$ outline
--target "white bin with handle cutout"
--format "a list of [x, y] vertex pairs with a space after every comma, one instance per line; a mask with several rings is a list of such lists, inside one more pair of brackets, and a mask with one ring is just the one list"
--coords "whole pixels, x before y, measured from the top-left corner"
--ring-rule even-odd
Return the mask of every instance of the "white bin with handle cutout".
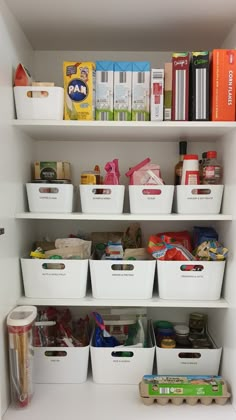
[[124, 197], [125, 187], [124, 185], [80, 185], [80, 189], [81, 207], [83, 213], [94, 214], [122, 214], [123, 210]]
[[167, 214], [171, 213], [173, 199], [174, 189], [174, 185], [130, 185], [129, 188], [130, 212], [134, 214]]
[[85, 382], [87, 378], [89, 351], [89, 346], [84, 347], [34, 347], [34, 382], [37, 383], [69, 383], [67, 384], [81, 383]]
[[150, 331], [147, 338], [147, 347], [136, 347], [122, 346], [110, 348], [111, 347], [96, 347], [92, 345], [92, 338], [90, 347], [93, 381], [97, 383], [120, 384], [138, 384], [145, 373], [152, 374], [153, 370], [153, 365], [155, 353], [155, 348], [154, 339]]
[[74, 186], [71, 184], [35, 183], [27, 183], [26, 186], [28, 200], [29, 210], [31, 212], [40, 212], [69, 213], [73, 211], [73, 207], [75, 190]]
[[158, 279], [159, 297], [163, 299], [195, 300], [216, 300], [220, 299], [225, 267], [225, 261], [165, 261], [157, 260], [157, 273]]
[[176, 212], [180, 214], [220, 214], [223, 193], [224, 185], [179, 185], [176, 189]]
[[94, 298], [115, 299], [148, 299], [152, 298], [156, 261], [154, 260], [143, 261], [123, 260], [118, 261], [112, 260], [93, 260], [89, 260], [92, 286], [92, 293]]
[[39, 259], [21, 258], [21, 264], [25, 294], [26, 297], [37, 298], [83, 298], [86, 293], [88, 266], [88, 260], [68, 260], [62, 259], [58, 260], [46, 259]]
[[26, 120], [36, 119], [41, 120], [63, 120], [64, 104], [64, 90], [62, 87], [32, 86], [15, 86], [14, 89], [14, 94], [16, 107], [16, 111], [17, 119]]
[[216, 347], [209, 349], [199, 349], [189, 348], [187, 349], [183, 348], [179, 348], [167, 349], [156, 346], [156, 355], [157, 369], [158, 375], [219, 375], [220, 359], [221, 361], [222, 348], [216, 348]]

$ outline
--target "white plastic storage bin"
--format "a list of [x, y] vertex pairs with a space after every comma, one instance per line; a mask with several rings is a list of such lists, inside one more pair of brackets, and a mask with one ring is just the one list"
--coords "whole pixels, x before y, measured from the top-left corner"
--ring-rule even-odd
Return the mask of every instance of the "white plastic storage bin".
[[130, 185], [129, 190], [130, 212], [134, 214], [167, 214], [171, 213], [172, 207], [173, 198], [174, 190], [174, 186], [170, 185]]
[[[23, 120], [29, 120], [33, 119], [44, 120], [63, 120], [64, 104], [64, 90], [62, 87], [24, 86], [14, 86], [14, 92], [17, 118]], [[40, 94], [41, 91], [44, 94]]]
[[220, 298], [225, 267], [225, 261], [163, 261], [157, 260], [157, 271], [159, 291], [159, 297], [163, 299], [197, 300], [217, 300]]
[[89, 260], [92, 286], [92, 293], [94, 298], [115, 299], [148, 299], [152, 298], [156, 261], [144, 261], [122, 260], [118, 261], [112, 260]]
[[156, 351], [157, 373], [161, 375], [218, 375], [219, 371], [220, 362], [221, 358], [222, 348], [202, 349], [187, 349], [181, 348], [167, 349], [156, 346]]
[[125, 186], [123, 185], [80, 185], [80, 192], [81, 204], [82, 212], [92, 214], [122, 214], [123, 210]]
[[[86, 381], [87, 377], [89, 353], [89, 346], [84, 347], [34, 347], [34, 383], [82, 383]], [[53, 351], [54, 355], [51, 355]]]
[[26, 186], [29, 208], [30, 212], [42, 212], [65, 213], [69, 213], [73, 211], [74, 196], [75, 192], [75, 188], [71, 184], [35, 183], [27, 183]]
[[176, 187], [176, 212], [182, 214], [216, 214], [220, 213], [223, 193], [224, 185], [180, 185]]
[[[132, 347], [115, 347], [111, 348], [105, 347], [98, 347], [90, 346], [91, 358], [93, 381], [97, 383], [110, 384], [138, 384], [144, 374], [152, 374], [153, 370], [154, 357], [155, 353], [155, 345], [153, 339], [151, 339], [152, 343], [150, 343], [151, 347], [144, 348]], [[130, 354], [125, 357], [121, 356], [119, 352], [125, 352], [124, 351]]]
[[83, 298], [86, 293], [88, 266], [88, 260], [65, 260], [39, 259], [21, 258], [21, 264], [25, 294], [26, 297], [37, 298]]

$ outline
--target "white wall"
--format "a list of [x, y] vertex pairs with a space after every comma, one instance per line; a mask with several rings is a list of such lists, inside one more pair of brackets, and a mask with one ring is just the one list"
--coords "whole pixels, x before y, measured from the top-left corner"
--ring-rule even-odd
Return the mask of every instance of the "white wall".
[[29, 176], [29, 164], [31, 160], [31, 144], [28, 140], [16, 134], [11, 126], [11, 121], [14, 116], [13, 96], [12, 83], [14, 69], [19, 62], [24, 62], [26, 66], [32, 64], [32, 58], [31, 47], [13, 18], [7, 9], [3, 1], [0, 0], [0, 91], [0, 137], [1, 141], [0, 154], [0, 227], [5, 227], [5, 234], [0, 237], [0, 280], [1, 284], [0, 303], [0, 359], [1, 393], [2, 413], [5, 411], [9, 402], [8, 371], [7, 367], [8, 361], [5, 318], [10, 309], [15, 306], [17, 300], [21, 293], [21, 286], [19, 266], [19, 256], [23, 250], [27, 241], [26, 225], [15, 222], [14, 217], [16, 208], [21, 209], [22, 207], [23, 196], [22, 192], [23, 184]]
[[58, 86], [63, 86], [63, 61], [94, 61], [98, 60], [129, 61], [150, 61], [152, 68], [163, 68], [164, 63], [167, 61], [171, 61], [171, 52], [147, 52], [139, 51], [141, 52], [114, 51], [116, 52], [108, 51], [57, 51], [36, 51], [34, 61], [35, 73], [34, 75], [36, 80], [45, 81], [54, 81]]

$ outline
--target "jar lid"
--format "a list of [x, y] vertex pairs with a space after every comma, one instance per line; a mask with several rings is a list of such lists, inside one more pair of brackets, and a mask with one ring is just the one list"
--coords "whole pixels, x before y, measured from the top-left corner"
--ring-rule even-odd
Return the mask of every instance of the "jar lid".
[[198, 155], [194, 154], [186, 154], [188, 155], [184, 155], [184, 160], [198, 160]]
[[173, 324], [171, 322], [163, 320], [159, 320], [159, 321], [154, 322], [154, 328], [173, 328]]
[[183, 324], [177, 324], [179, 325], [175, 325], [174, 328], [176, 333], [178, 334], [185, 335], [189, 334], [189, 327], [187, 325]]
[[207, 158], [216, 158], [217, 156], [217, 152], [215, 151], [208, 151], [207, 154]]
[[176, 343], [175, 340], [171, 339], [164, 339], [162, 340], [161, 341], [161, 347], [164, 348], [174, 348], [176, 347]]

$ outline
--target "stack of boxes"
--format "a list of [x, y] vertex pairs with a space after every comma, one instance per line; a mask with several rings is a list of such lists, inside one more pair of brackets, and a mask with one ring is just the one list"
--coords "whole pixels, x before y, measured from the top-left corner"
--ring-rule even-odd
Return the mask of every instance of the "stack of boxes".
[[151, 69], [150, 62], [129, 62], [97, 61], [96, 63], [86, 62], [77, 63], [64, 62], [65, 104], [65, 119], [75, 120], [128, 121], [185, 121], [189, 120], [196, 121], [235, 121], [236, 66], [236, 50], [217, 49], [211, 52], [205, 51], [188, 53], [188, 52], [173, 53], [171, 62], [165, 63], [164, 68], [157, 68]]

